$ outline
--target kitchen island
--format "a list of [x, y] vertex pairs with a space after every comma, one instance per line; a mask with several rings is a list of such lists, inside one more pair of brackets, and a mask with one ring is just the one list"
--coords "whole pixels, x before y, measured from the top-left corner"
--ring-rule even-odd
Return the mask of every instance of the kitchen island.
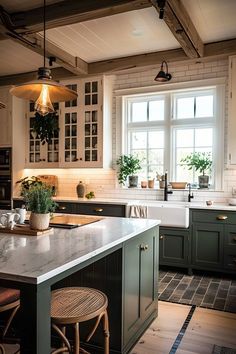
[[[28, 236], [0, 234], [0, 247], [1, 251], [0, 264], [0, 286], [12, 287], [21, 289], [21, 333], [21, 354], [49, 354], [51, 345], [50, 308], [50, 293], [52, 289], [64, 286], [92, 286], [105, 292], [109, 300], [109, 311], [111, 339], [110, 352], [123, 354], [127, 353], [150, 323], [157, 315], [157, 284], [158, 262], [158, 220], [117, 218], [104, 218], [99, 221], [85, 226], [72, 229], [54, 229], [54, 233], [37, 236]], [[100, 353], [102, 341], [98, 334], [89, 349], [93, 353]]]

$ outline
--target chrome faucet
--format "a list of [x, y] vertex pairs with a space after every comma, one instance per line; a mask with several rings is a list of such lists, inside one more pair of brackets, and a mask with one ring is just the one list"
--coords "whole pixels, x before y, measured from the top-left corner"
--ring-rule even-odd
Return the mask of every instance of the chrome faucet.
[[167, 201], [168, 199], [168, 194], [172, 194], [173, 192], [174, 191], [169, 191], [168, 188], [168, 180], [167, 182], [168, 178], [167, 175], [167, 171], [165, 171], [164, 180], [165, 184], [164, 185], [164, 201]]
[[191, 198], [192, 200], [194, 198], [193, 191], [191, 194], [191, 183], [188, 184], [189, 189], [188, 198], [188, 202], [191, 202]]

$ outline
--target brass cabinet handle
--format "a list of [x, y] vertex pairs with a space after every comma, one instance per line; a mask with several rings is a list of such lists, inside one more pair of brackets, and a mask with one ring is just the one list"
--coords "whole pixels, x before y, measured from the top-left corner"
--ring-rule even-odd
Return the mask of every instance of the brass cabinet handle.
[[57, 209], [62, 210], [66, 210], [66, 207], [64, 206], [59, 206], [59, 208]]
[[226, 220], [228, 217], [229, 216], [223, 215], [219, 215], [215, 218], [218, 220]]
[[160, 236], [161, 241], [164, 237], [164, 235], [160, 235]]
[[103, 210], [103, 208], [97, 208], [93, 210], [96, 212], [102, 212]]
[[142, 251], [146, 251], [148, 248], [149, 247], [147, 243], [146, 245], [143, 244], [140, 245], [140, 250]]

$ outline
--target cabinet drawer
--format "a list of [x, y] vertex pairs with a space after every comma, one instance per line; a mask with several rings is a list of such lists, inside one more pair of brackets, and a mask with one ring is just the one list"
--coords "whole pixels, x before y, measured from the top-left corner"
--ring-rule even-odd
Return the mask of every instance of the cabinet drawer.
[[125, 217], [125, 205], [106, 204], [86, 203], [78, 203], [78, 207], [77, 212], [81, 214], [98, 215], [108, 216]]
[[56, 212], [58, 213], [62, 213], [75, 214], [76, 212], [76, 203], [62, 202], [57, 202], [58, 206], [57, 205]]
[[229, 224], [236, 224], [236, 212], [232, 211], [223, 211], [219, 210], [215, 211], [197, 210], [192, 210], [192, 221], [195, 222], [205, 222], [210, 223]]
[[234, 270], [236, 270], [236, 246], [232, 246], [225, 249], [224, 260], [224, 268]]

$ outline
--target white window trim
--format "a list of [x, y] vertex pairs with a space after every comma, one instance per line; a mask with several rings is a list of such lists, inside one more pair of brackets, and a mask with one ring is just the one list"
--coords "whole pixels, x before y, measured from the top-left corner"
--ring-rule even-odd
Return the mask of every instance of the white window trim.
[[[216, 135], [213, 139], [214, 143], [217, 141], [216, 146], [213, 146], [213, 154], [218, 157], [215, 160], [215, 183], [214, 190], [223, 190], [224, 157], [224, 125], [225, 103], [225, 94], [226, 78], [219, 78], [215, 79], [199, 80], [182, 83], [164, 84], [162, 85], [123, 89], [115, 90], [116, 102], [116, 154], [118, 156], [127, 152], [128, 144], [128, 136], [126, 126], [127, 108], [128, 106], [127, 101], [133, 97], [148, 95], [153, 96], [162, 94], [181, 91], [186, 89], [194, 91], [201, 89], [209, 89], [215, 86], [216, 88], [216, 94], [218, 98], [216, 101], [216, 130], [215, 128]], [[165, 151], [167, 152], [164, 157], [164, 164], [166, 164], [166, 156], [169, 155], [173, 160], [173, 147], [171, 146], [165, 146]], [[173, 161], [172, 159], [170, 165], [173, 169]], [[166, 141], [170, 141], [170, 139], [166, 139]], [[172, 176], [173, 171], [170, 171]], [[169, 152], [168, 149], [172, 149]]]

